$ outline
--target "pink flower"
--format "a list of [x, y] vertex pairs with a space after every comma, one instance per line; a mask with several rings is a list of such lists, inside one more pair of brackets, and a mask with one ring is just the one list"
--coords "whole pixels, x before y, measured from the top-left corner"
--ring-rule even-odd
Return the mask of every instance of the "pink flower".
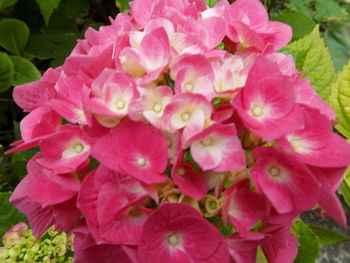
[[279, 22], [269, 21], [267, 12], [262, 3], [258, 0], [238, 0], [225, 8], [226, 33], [233, 43], [237, 44], [238, 49], [252, 48], [254, 50], [269, 52], [277, 51], [290, 42], [292, 37], [292, 29], [287, 25]]
[[116, 262], [121, 263], [134, 263], [128, 256], [121, 246], [117, 245], [103, 244], [97, 244], [89, 232], [89, 229], [85, 226], [76, 227], [72, 232], [75, 234], [74, 243], [74, 263], [95, 263], [97, 259], [105, 263], [112, 263]]
[[[125, 119], [110, 133], [104, 136], [97, 141], [92, 150], [92, 155], [103, 164], [111, 169], [134, 177], [145, 183], [159, 183], [168, 180], [164, 174], [168, 159], [167, 153], [168, 151], [167, 142], [162, 133], [146, 125], [146, 124]], [[157, 148], [153, 146], [157, 144]]]
[[192, 166], [184, 162], [184, 151], [180, 151], [177, 156], [176, 162], [174, 164], [171, 174], [172, 178], [174, 182], [180, 189], [183, 193], [189, 196], [198, 200], [203, 199], [205, 195], [208, 191], [208, 187], [204, 176], [202, 171], [196, 172]]
[[135, 85], [133, 81], [128, 75], [123, 72], [119, 72], [111, 69], [106, 68], [99, 77], [94, 80], [91, 87], [92, 97], [89, 102], [89, 108], [95, 113], [104, 116], [119, 117], [119, 119], [124, 116], [128, 116], [129, 105], [137, 99], [139, 95], [136, 89]]
[[242, 237], [245, 237], [250, 229], [260, 220], [267, 214], [267, 208], [266, 202], [263, 196], [250, 190], [249, 180], [244, 180], [240, 182], [235, 184], [229, 188], [224, 192], [225, 202], [223, 210], [223, 219], [225, 223], [228, 217], [232, 224], [237, 230]]
[[66, 76], [62, 72], [60, 78], [59, 78], [55, 87], [57, 91], [57, 97], [49, 101], [48, 105], [64, 118], [72, 123], [77, 123], [82, 125], [91, 124], [91, 117], [88, 111], [88, 101], [90, 93], [90, 89], [88, 88], [91, 84], [91, 79], [83, 74], [76, 76]]
[[314, 109], [304, 106], [303, 109], [305, 124], [304, 128], [299, 130], [288, 133], [281, 139], [277, 140], [280, 145], [286, 149], [294, 153], [301, 161], [314, 166], [325, 167], [343, 167], [350, 164], [350, 144], [346, 142], [346, 140], [332, 131], [332, 123], [327, 116], [323, 115], [316, 109]]
[[59, 77], [61, 71], [60, 67], [56, 69], [49, 69], [43, 76], [39, 81], [29, 83], [25, 84], [15, 87], [13, 93], [13, 97], [17, 105], [19, 105], [23, 110], [28, 112], [32, 111], [37, 108], [45, 105], [52, 99], [56, 97], [57, 93], [54, 87]]
[[20, 128], [22, 140], [18, 141], [14, 144], [11, 144], [16, 147], [6, 152], [7, 154], [25, 150], [36, 146], [39, 144], [40, 140], [58, 131], [61, 125], [62, 118], [55, 112], [51, 110], [48, 106], [43, 106], [33, 110], [33, 111], [24, 118], [22, 120], [20, 123]]
[[141, 237], [141, 242], [138, 250], [140, 263], [150, 263], [171, 262], [175, 263], [182, 262], [188, 262], [229, 263], [229, 255], [227, 247], [224, 240], [218, 230], [202, 218], [196, 210], [187, 205], [181, 204], [174, 204], [168, 203], [161, 206], [149, 217], [144, 226]]
[[10, 198], [10, 202], [18, 209], [27, 216], [35, 237], [39, 238], [52, 224], [56, 224], [56, 229], [65, 230], [71, 230], [74, 225], [80, 220], [80, 213], [75, 205], [77, 192], [75, 190], [69, 189], [55, 182], [45, 175], [44, 169], [38, 165], [37, 161], [40, 157], [40, 154], [36, 154], [29, 162], [27, 166], [28, 174], [19, 184]]
[[303, 117], [300, 109], [295, 100], [295, 91], [293, 88], [292, 83], [281, 75], [279, 69], [276, 64], [263, 58], [258, 58], [255, 63], [248, 76], [247, 83], [234, 99], [232, 103], [238, 114], [246, 126], [250, 129], [257, 135], [261, 137], [267, 141], [271, 141], [280, 137], [289, 132], [303, 128]]
[[270, 201], [277, 212], [281, 214], [293, 212], [299, 213], [311, 208], [317, 203], [320, 187], [313, 175], [308, 169], [293, 156], [282, 151], [275, 147], [259, 147], [254, 149], [253, 154], [256, 161], [250, 172], [255, 186], [259, 192], [265, 195]]
[[236, 130], [234, 125], [230, 125], [214, 124], [193, 137], [189, 141], [191, 144], [191, 153], [194, 159], [204, 171], [211, 170], [218, 172], [225, 172], [233, 170], [237, 170], [245, 168], [245, 155], [242, 148], [240, 140], [238, 139]]
[[293, 263], [297, 255], [298, 249], [298, 242], [295, 236], [289, 232], [290, 226], [286, 225], [281, 227], [277, 229], [273, 229], [269, 230], [268, 228], [263, 231], [270, 235], [266, 240], [266, 241], [262, 246], [263, 251], [270, 263]]
[[214, 96], [214, 73], [212, 68], [208, 60], [202, 55], [186, 55], [181, 58], [173, 65], [171, 69], [171, 73], [172, 79], [174, 79], [176, 84], [175, 89], [177, 94], [188, 92], [201, 94], [206, 97], [210, 101]]
[[39, 146], [43, 155], [37, 160], [44, 168], [51, 169], [55, 173], [60, 174], [72, 172], [87, 160], [90, 153], [91, 147], [90, 140], [86, 133], [78, 126], [65, 125], [60, 127], [59, 131], [58, 131], [50, 136], [40, 140]]
[[265, 240], [265, 235], [260, 233], [254, 232], [248, 232], [246, 236], [242, 238], [242, 237], [237, 234], [232, 235], [227, 238], [226, 239], [229, 249], [231, 257], [238, 263], [256, 263], [257, 255], [257, 250], [258, 246], [262, 244]]
[[100, 166], [97, 170], [89, 175], [84, 179], [78, 199], [78, 204], [79, 208], [85, 216], [90, 230], [96, 241], [100, 243], [113, 244], [138, 244], [143, 225], [147, 218], [150, 211], [142, 206], [144, 200], [149, 194], [153, 196], [152, 190], [133, 178], [120, 174], [114, 172], [102, 166]]
[[178, 130], [183, 129], [182, 138], [182, 143], [186, 142], [190, 138], [204, 129], [206, 122], [210, 121], [210, 116], [212, 112], [212, 107], [208, 100], [204, 96], [197, 94], [187, 93], [173, 96], [170, 103], [167, 106], [164, 111], [164, 118], [165, 128], [170, 131]]

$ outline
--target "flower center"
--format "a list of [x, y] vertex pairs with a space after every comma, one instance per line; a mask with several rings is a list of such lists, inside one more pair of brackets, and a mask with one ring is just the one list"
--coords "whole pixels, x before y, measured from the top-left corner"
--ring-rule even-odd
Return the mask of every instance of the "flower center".
[[185, 174], [185, 169], [183, 167], [179, 167], [176, 171], [177, 175], [182, 176]]
[[191, 118], [191, 114], [187, 112], [185, 112], [181, 115], [181, 119], [186, 122]]
[[268, 169], [268, 173], [273, 177], [278, 177], [280, 176], [282, 172], [280, 168], [276, 166], [272, 166]]
[[193, 85], [190, 83], [186, 83], [185, 86], [185, 90], [189, 92], [193, 91]]
[[162, 105], [158, 103], [157, 103], [153, 105], [153, 111], [159, 113], [160, 113], [162, 109]]
[[123, 100], [119, 99], [116, 103], [116, 108], [119, 110], [121, 110], [125, 108], [126, 104]]
[[254, 117], [259, 117], [263, 115], [263, 108], [261, 106], [257, 105], [256, 105], [252, 108], [251, 112]]
[[141, 167], [145, 167], [147, 163], [148, 162], [144, 159], [146, 158], [140, 157], [139, 157], [136, 162], [137, 162], [137, 165]]
[[128, 212], [128, 215], [131, 217], [137, 218], [138, 217], [142, 215], [142, 214], [141, 210], [137, 207], [134, 207], [134, 206], [130, 208]]
[[169, 235], [168, 233], [167, 241], [169, 246], [175, 246], [179, 245], [180, 241], [180, 237], [179, 234], [175, 233], [170, 233]]
[[204, 138], [206, 139], [201, 140], [201, 144], [204, 146], [210, 146], [212, 143], [213, 142], [211, 138], [209, 137]]
[[84, 148], [83, 144], [79, 142], [80, 143], [75, 144], [73, 148], [75, 152], [79, 154], [79, 153], [83, 152]]
[[214, 210], [218, 207], [218, 205], [216, 201], [214, 200], [210, 200], [209, 203], [209, 207]]

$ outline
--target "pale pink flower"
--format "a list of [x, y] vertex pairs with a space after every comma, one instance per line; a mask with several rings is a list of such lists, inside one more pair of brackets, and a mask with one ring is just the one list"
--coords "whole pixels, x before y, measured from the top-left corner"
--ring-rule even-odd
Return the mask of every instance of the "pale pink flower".
[[292, 31], [290, 26], [279, 22], [269, 21], [267, 12], [262, 3], [258, 0], [238, 0], [226, 7], [225, 11], [226, 33], [227, 35], [233, 43], [237, 44], [237, 49], [244, 49], [249, 48], [260, 51], [269, 52], [277, 51], [290, 42], [292, 38]]
[[211, 170], [218, 172], [225, 172], [233, 170], [237, 170], [245, 168], [245, 155], [242, 148], [240, 140], [238, 139], [236, 130], [234, 124], [224, 125], [218, 123], [210, 126], [190, 139], [189, 141], [191, 145], [190, 147], [191, 153], [194, 159], [204, 171]]

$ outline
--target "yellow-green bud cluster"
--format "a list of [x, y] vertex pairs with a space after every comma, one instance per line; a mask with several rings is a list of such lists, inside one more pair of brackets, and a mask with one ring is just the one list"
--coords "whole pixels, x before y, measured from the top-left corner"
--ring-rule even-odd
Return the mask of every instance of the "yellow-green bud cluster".
[[69, 263], [73, 263], [73, 246], [72, 248], [73, 239], [73, 235], [68, 235], [64, 232], [56, 232], [52, 226], [39, 240], [35, 239], [31, 231], [24, 222], [18, 224], [11, 227], [5, 234], [2, 239], [4, 246], [0, 248], [0, 263], [13, 263], [17, 262], [26, 263], [61, 263], [59, 262]]

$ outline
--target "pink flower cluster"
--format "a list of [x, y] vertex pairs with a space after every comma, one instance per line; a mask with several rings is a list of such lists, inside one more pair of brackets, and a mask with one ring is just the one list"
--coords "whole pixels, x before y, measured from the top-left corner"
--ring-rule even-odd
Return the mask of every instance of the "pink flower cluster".
[[304, 211], [315, 207], [341, 224], [346, 225], [346, 218], [335, 192], [341, 182], [343, 173], [350, 161], [350, 145], [332, 130], [335, 115], [332, 109], [315, 93], [308, 80], [301, 77], [291, 56], [276, 52], [292, 39], [291, 27], [278, 22], [271, 22], [263, 5], [257, 0], [238, 0], [231, 4], [224, 0], [211, 9], [207, 7], [204, 0], [136, 0], [131, 3], [131, 15], [120, 14], [108, 25], [96, 30], [90, 28], [61, 67], [48, 70], [39, 81], [15, 87], [14, 99], [23, 110], [30, 113], [20, 123], [22, 140], [14, 143], [11, 152], [21, 151], [38, 146], [41, 150], [27, 163], [28, 174], [17, 187], [10, 201], [28, 217], [34, 234], [38, 237], [54, 223], [57, 229], [75, 232], [75, 262], [89, 263], [102, 262], [145, 263], [254, 263], [259, 245], [270, 262], [292, 263], [297, 253], [297, 240], [290, 232], [292, 221]]

